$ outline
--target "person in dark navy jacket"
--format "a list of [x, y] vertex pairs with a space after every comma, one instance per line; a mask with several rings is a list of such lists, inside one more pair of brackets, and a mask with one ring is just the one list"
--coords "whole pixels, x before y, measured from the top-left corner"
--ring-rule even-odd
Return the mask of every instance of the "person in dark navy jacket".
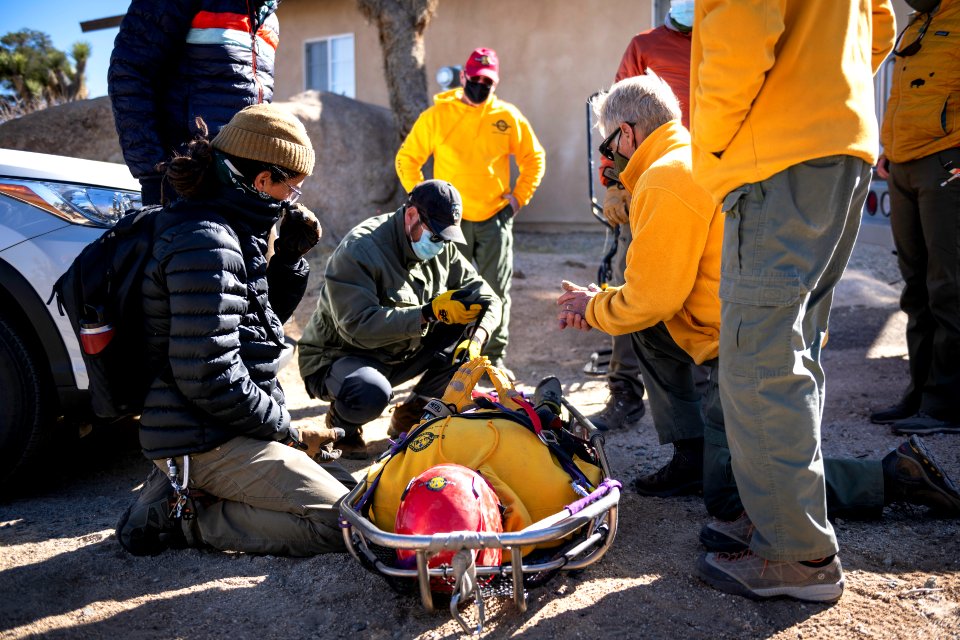
[[279, 23], [276, 16], [277, 0], [132, 0], [115, 41], [108, 73], [108, 89], [125, 162], [141, 184], [144, 204], [157, 204], [176, 195], [168, 184], [164, 184], [156, 165], [170, 159], [176, 151], [182, 152], [197, 133], [195, 118], [202, 117], [212, 137], [244, 106], [272, 101], [274, 58], [279, 39]]
[[[179, 197], [159, 211], [142, 287], [144, 321], [150, 370], [155, 372], [140, 419], [140, 446], [154, 466], [137, 498], [118, 523], [117, 538], [123, 547], [135, 555], [154, 555], [170, 547], [204, 544], [218, 549], [271, 554], [301, 556], [344, 550], [336, 503], [354, 482], [349, 473], [332, 460], [332, 443], [345, 432], [305, 424], [294, 428], [277, 375], [284, 348], [282, 323], [290, 317], [306, 290], [309, 266], [303, 255], [320, 240], [320, 226], [310, 211], [296, 204], [303, 181], [316, 164], [312, 144], [301, 122], [277, 106], [252, 105], [238, 112], [211, 141], [202, 136], [191, 142], [187, 152], [160, 166]], [[270, 263], [265, 259], [269, 231], [279, 222], [279, 234]]]

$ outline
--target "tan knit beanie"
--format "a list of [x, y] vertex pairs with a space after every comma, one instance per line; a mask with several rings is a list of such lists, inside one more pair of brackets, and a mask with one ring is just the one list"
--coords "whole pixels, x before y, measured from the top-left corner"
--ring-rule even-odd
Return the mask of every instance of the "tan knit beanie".
[[296, 117], [283, 109], [270, 104], [256, 104], [244, 108], [223, 126], [212, 142], [214, 148], [235, 157], [265, 162], [302, 174], [310, 175], [314, 169], [315, 156], [311, 142], [304, 126]]

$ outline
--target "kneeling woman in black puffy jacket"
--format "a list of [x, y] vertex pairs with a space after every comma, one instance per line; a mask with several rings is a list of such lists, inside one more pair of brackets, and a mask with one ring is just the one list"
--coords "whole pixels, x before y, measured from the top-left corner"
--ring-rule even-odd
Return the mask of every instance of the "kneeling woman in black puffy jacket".
[[[276, 106], [264, 104], [244, 108], [210, 141], [202, 137], [192, 142], [186, 156], [175, 158], [162, 169], [179, 197], [158, 216], [152, 255], [143, 280], [144, 314], [153, 370], [158, 372], [146, 397], [139, 437], [143, 452], [155, 465], [137, 499], [120, 520], [116, 534], [123, 547], [135, 554], [155, 554], [169, 547], [204, 543], [219, 549], [302, 556], [344, 549], [334, 504], [348, 489], [330, 474], [346, 480], [351, 476], [335, 463], [319, 466], [312, 458], [321, 459], [339, 433], [325, 429], [293, 429], [277, 377], [283, 344], [282, 322], [292, 314], [306, 288], [309, 267], [303, 256], [321, 237], [314, 214], [294, 204], [316, 158], [302, 122]], [[195, 517], [185, 519], [176, 505], [178, 494], [171, 480], [199, 497], [186, 502]], [[266, 260], [268, 234], [278, 220], [282, 220], [271, 261]]]

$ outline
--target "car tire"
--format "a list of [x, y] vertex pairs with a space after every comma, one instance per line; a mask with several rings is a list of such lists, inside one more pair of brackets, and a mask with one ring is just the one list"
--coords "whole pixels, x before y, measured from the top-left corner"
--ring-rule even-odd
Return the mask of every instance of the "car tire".
[[0, 420], [0, 491], [5, 493], [11, 489], [9, 482], [24, 472], [48, 443], [53, 425], [53, 409], [56, 401], [49, 384], [45, 382], [40, 362], [24, 338], [7, 319], [0, 317]]

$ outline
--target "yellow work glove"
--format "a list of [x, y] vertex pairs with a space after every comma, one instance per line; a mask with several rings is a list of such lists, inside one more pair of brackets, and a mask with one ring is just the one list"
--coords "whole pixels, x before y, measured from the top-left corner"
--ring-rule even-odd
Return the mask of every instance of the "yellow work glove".
[[465, 289], [457, 289], [444, 292], [436, 296], [429, 305], [425, 305], [424, 312], [434, 319], [445, 324], [468, 324], [476, 320], [483, 310], [482, 298], [477, 291]]
[[629, 192], [621, 186], [617, 184], [611, 184], [607, 188], [603, 204], [603, 212], [604, 216], [609, 223], [614, 226], [627, 223], [629, 220], [628, 213], [631, 196]]
[[441, 399], [444, 404], [456, 406], [456, 412], [461, 412], [474, 402], [471, 393], [490, 364], [486, 357], [482, 356], [471, 360], [461, 365], [448, 384]]
[[456, 364], [462, 359], [466, 361], [473, 360], [481, 355], [482, 346], [478, 340], [471, 338], [462, 340], [455, 348], [453, 354], [452, 363]]

